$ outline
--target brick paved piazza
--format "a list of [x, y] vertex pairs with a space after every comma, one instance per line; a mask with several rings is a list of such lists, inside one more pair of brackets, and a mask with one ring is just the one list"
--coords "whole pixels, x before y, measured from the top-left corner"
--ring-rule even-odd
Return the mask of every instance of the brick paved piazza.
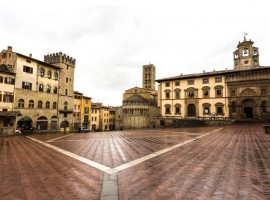
[[55, 199], [102, 199], [106, 200], [123, 199], [219, 199], [270, 199], [270, 135], [264, 133], [261, 125], [244, 125], [240, 126], [236, 126], [171, 129], [155, 129], [149, 130], [70, 134], [54, 134], [23, 136], [0, 137], [0, 199], [36, 199], [40, 200]]

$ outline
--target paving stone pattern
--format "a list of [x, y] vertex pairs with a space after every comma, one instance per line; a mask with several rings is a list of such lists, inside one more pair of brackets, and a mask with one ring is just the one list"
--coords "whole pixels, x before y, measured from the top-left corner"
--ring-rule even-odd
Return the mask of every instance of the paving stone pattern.
[[98, 133], [85, 133], [69, 135], [57, 134], [35, 135], [31, 137], [87, 158], [94, 161], [110, 167], [115, 167], [177, 144], [213, 131], [218, 130], [206, 136], [114, 174], [108, 174], [47, 147], [21, 136], [7, 137], [0, 137], [0, 199], [6, 200], [21, 199], [40, 200], [57, 199], [105, 199], [132, 199], [185, 199], [211, 199], [215, 200], [226, 199], [270, 199], [270, 135], [264, 133], [261, 125], [244, 125], [236, 126], [193, 128], [129, 131]]

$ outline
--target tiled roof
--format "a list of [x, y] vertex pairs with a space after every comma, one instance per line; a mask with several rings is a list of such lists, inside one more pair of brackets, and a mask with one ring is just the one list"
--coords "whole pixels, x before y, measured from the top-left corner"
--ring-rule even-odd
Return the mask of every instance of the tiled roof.
[[0, 111], [0, 117], [11, 117], [20, 115], [20, 112], [18, 111]]

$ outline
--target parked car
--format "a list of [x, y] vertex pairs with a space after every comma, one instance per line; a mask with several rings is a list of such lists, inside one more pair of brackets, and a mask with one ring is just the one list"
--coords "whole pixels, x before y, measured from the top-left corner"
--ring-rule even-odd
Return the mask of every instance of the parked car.
[[24, 129], [25, 128], [17, 127], [15, 131], [16, 136], [17, 135], [20, 135]]
[[86, 128], [80, 128], [79, 127], [78, 132], [84, 132], [82, 133], [86, 132], [84, 133], [89, 132], [90, 132], [90, 130]]

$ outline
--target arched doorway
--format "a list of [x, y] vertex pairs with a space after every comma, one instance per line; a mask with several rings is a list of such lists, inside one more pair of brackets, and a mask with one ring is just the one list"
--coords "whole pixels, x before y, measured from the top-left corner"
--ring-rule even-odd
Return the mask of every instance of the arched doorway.
[[246, 99], [242, 101], [243, 109], [243, 113], [245, 118], [253, 118], [254, 114], [254, 108], [255, 104], [254, 100], [250, 99]]
[[65, 133], [68, 129], [69, 131], [69, 122], [67, 121], [63, 121], [64, 122], [61, 122], [60, 127]]
[[21, 117], [18, 121], [18, 127], [23, 128], [27, 130], [27, 129], [31, 129], [32, 127], [32, 119], [28, 116], [25, 116]]
[[36, 128], [39, 130], [48, 130], [48, 119], [44, 116], [42, 116], [38, 118], [36, 124]]
[[196, 108], [194, 104], [189, 104], [188, 107], [187, 111], [188, 109], [188, 117], [195, 117], [196, 115]]
[[52, 116], [51, 119], [51, 130], [56, 131], [57, 131], [57, 116]]

